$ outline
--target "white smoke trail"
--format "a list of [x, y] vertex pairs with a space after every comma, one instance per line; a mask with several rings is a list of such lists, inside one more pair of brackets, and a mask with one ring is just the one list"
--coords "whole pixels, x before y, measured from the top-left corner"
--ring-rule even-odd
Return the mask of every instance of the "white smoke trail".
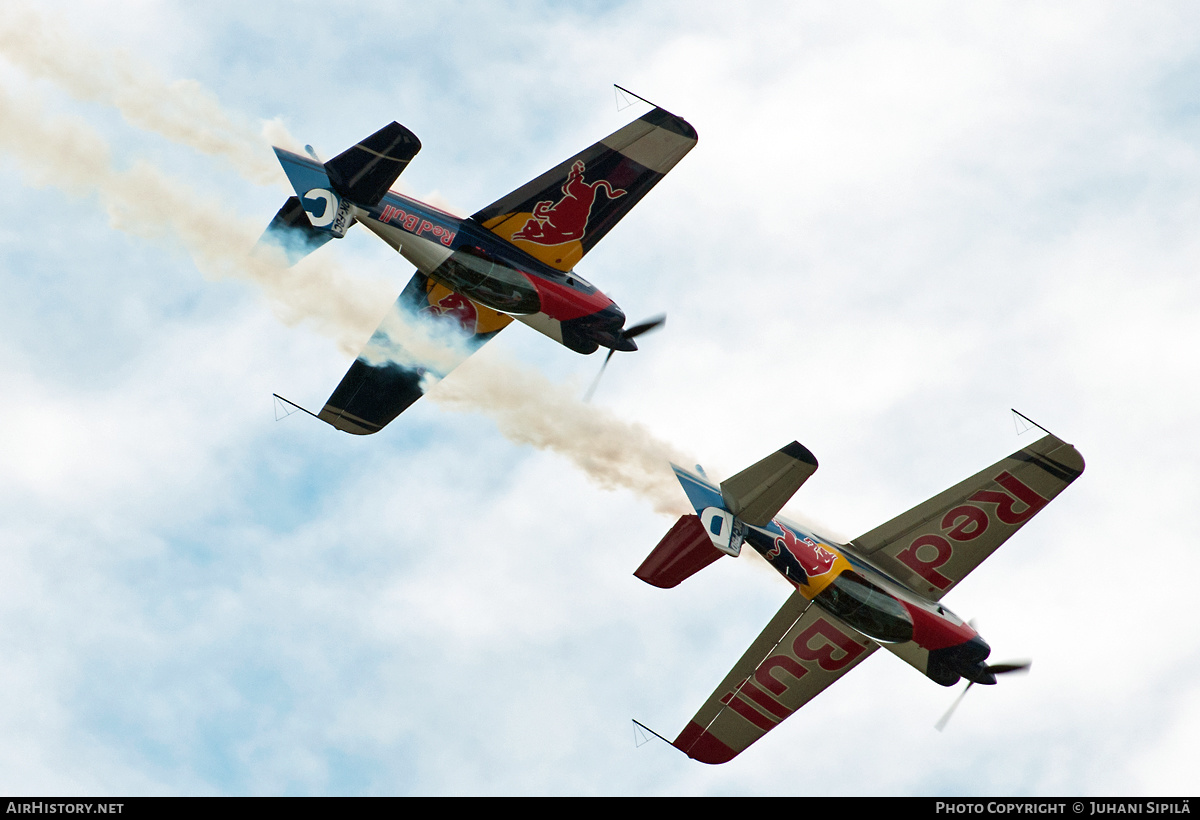
[[356, 353], [379, 316], [379, 308], [394, 290], [387, 282], [351, 279], [326, 259], [310, 258], [294, 268], [286, 267], [282, 254], [251, 253], [263, 226], [234, 215], [227, 206], [207, 200], [145, 162], [123, 171], [113, 168], [105, 140], [84, 122], [70, 118], [48, 118], [34, 102], [17, 99], [0, 88], [0, 151], [19, 158], [22, 169], [36, 185], [52, 185], [77, 195], [96, 195], [105, 207], [114, 228], [148, 238], [176, 238], [192, 256], [200, 270], [210, 278], [234, 277], [255, 282], [266, 292], [281, 319], [289, 324], [304, 322], [337, 341], [344, 350]]
[[272, 121], [257, 129], [226, 114], [213, 94], [193, 80], [166, 81], [148, 66], [121, 52], [100, 52], [80, 38], [70, 38], [59, 24], [53, 24], [27, 6], [8, 1], [0, 18], [0, 55], [32, 76], [50, 80], [76, 99], [109, 105], [117, 109], [129, 123], [205, 154], [226, 159], [246, 180], [263, 185], [282, 182], [278, 167], [266, 146], [265, 133], [278, 145], [296, 144], [279, 121]]
[[691, 463], [678, 450], [656, 438], [646, 427], [617, 418], [611, 411], [582, 402], [577, 392], [551, 382], [535, 370], [494, 361], [490, 361], [468, 360], [452, 378], [442, 383], [427, 397], [452, 410], [481, 411], [490, 416], [509, 440], [556, 452], [568, 459], [599, 485], [609, 489], [626, 487], [650, 501], [657, 512], [676, 515], [691, 511], [668, 462]]
[[[328, 326], [323, 332], [336, 337], [345, 353], [358, 353], [368, 328], [373, 327], [385, 285], [376, 283], [365, 291], [360, 283], [347, 282], [334, 265], [308, 257], [292, 272], [285, 273], [286, 262], [270, 248], [259, 248], [251, 259], [241, 252], [252, 246], [263, 225], [236, 219], [227, 210], [204, 204], [178, 180], [171, 180], [144, 164], [120, 175], [110, 169], [107, 148], [99, 138], [76, 123], [49, 130], [58, 139], [42, 145], [32, 171], [50, 170], [40, 181], [79, 191], [96, 190], [108, 208], [115, 227], [135, 233], [156, 235], [173, 229], [209, 276], [230, 275], [229, 267], [264, 286], [289, 325], [301, 320]], [[33, 76], [54, 82], [73, 98], [115, 106], [129, 123], [199, 152], [227, 160], [247, 181], [287, 183], [268, 145], [296, 148], [297, 142], [277, 119], [264, 123], [261, 135], [225, 112], [214, 95], [192, 79], [170, 82], [123, 52], [94, 50], [82, 39], [72, 37], [28, 7], [12, 3], [0, 17], [0, 54]], [[385, 323], [391, 345], [387, 351], [367, 350], [405, 364], [424, 364], [444, 374], [465, 356], [462, 338], [450, 338], [439, 325], [394, 320], [390, 312]], [[40, 117], [27, 109], [24, 119], [9, 116], [0, 127], [21, 128], [21, 150], [29, 157], [48, 130], [36, 126]], [[72, 164], [63, 161], [74, 149], [49, 157], [71, 130], [84, 146]], [[354, 306], [348, 309], [344, 294], [357, 294]], [[327, 298], [332, 300], [321, 309], [312, 309]]]

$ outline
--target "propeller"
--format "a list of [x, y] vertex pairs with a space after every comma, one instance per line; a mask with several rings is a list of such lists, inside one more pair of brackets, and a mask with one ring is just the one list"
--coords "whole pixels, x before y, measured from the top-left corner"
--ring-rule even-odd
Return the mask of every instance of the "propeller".
[[[984, 673], [990, 673], [994, 676], [1015, 672], [1027, 672], [1031, 666], [1031, 661], [1026, 660], [983, 666]], [[943, 731], [952, 715], [967, 693], [976, 681], [970, 680], [948, 711], [939, 720], [934, 726], [939, 732]]]
[[[643, 334], [656, 329], [664, 324], [666, 320], [665, 314], [661, 314], [621, 331], [621, 338], [625, 340], [631, 340]], [[598, 374], [584, 397], [585, 403], [590, 401], [609, 362], [615, 352], [615, 348], [610, 348]]]

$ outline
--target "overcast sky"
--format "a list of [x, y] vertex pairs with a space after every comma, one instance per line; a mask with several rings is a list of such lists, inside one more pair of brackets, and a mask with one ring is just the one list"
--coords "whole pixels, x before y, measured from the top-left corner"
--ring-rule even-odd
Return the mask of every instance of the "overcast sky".
[[[0, 38], [0, 610], [0, 791], [63, 794], [728, 794], [1195, 795], [1200, 715], [1200, 644], [1194, 610], [1200, 390], [1200, 7], [1190, 3], [502, 3], [120, 2], [7, 3]], [[700, 143], [579, 266], [636, 321], [666, 311], [667, 327], [614, 359], [591, 407], [577, 402], [600, 366], [517, 323], [379, 435], [351, 437], [301, 414], [276, 422], [272, 391], [318, 409], [412, 272], [409, 265], [361, 228], [280, 278], [246, 265], [244, 253], [290, 192], [262, 133], [332, 156], [395, 118], [424, 143], [399, 189], [468, 215], [646, 111], [616, 106], [615, 82], [690, 120]], [[635, 748], [631, 717], [674, 738], [788, 595], [788, 586], [753, 555], [718, 563], [670, 592], [651, 588], [631, 575], [682, 509], [664, 453], [724, 478], [796, 438], [823, 465], [786, 510], [852, 538], [1033, 441], [1012, 423], [1014, 407], [1080, 449], [1087, 472], [945, 600], [976, 623], [998, 659], [1033, 658], [1032, 672], [972, 691], [942, 735], [932, 726], [956, 695], [882, 651], [730, 763], [706, 767], [658, 741]], [[650, 474], [615, 489], [587, 465], [595, 446]], [[498, 380], [524, 398], [490, 404]]]

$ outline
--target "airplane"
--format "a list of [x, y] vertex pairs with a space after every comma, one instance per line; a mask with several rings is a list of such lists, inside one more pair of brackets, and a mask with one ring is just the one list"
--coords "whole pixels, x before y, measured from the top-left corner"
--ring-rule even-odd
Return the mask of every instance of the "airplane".
[[697, 132], [684, 120], [659, 107], [465, 219], [389, 189], [422, 146], [416, 135], [395, 121], [323, 164], [307, 146], [309, 157], [274, 148], [294, 191], [273, 219], [259, 243], [280, 247], [291, 265], [334, 238], [342, 238], [354, 223], [363, 224], [418, 269], [316, 417], [347, 433], [366, 435], [379, 431], [515, 318], [574, 351], [588, 355], [602, 346], [612, 352], [637, 350], [636, 337], [663, 323], [661, 317], [626, 328], [621, 308], [574, 270], [575, 265], [697, 143]]
[[1084, 460], [1074, 447], [1051, 434], [848, 543], [836, 543], [777, 515], [782, 507], [817, 468], [817, 459], [796, 441], [719, 484], [679, 466], [672, 466], [696, 513], [682, 516], [633, 574], [656, 587], [671, 588], [725, 555], [738, 556], [743, 545], [749, 545], [787, 579], [795, 591], [675, 740], [667, 742], [696, 760], [714, 765], [729, 761], [882, 646], [937, 683], [947, 687], [967, 679], [963, 695], [974, 683], [995, 684], [997, 675], [1027, 669], [1028, 663], [987, 664], [990, 647], [973, 627], [940, 603], [941, 598], [1083, 472]]

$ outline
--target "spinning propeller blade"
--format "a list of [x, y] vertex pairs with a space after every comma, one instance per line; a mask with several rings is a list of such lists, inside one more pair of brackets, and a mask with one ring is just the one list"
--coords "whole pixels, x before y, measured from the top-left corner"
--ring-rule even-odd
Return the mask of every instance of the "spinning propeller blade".
[[[984, 666], [985, 671], [997, 676], [1002, 674], [1027, 671], [1031, 666], [1031, 661], [1025, 660]], [[950, 718], [969, 690], [974, 685], [975, 681], [970, 681], [949, 709], [935, 724], [935, 728], [940, 732], [945, 728]]]
[[1031, 661], [1025, 660], [1026, 661], [1013, 662], [1002, 664], [998, 664], [987, 666], [988, 670], [997, 675], [1015, 672], [1021, 672], [1028, 671], [1031, 666]]
[[659, 315], [638, 324], [628, 329], [624, 330], [622, 334], [624, 338], [631, 339], [657, 328], [665, 323], [666, 319], [665, 313]]
[[[622, 338], [630, 340], [645, 333], [656, 329], [665, 323], [666, 319], [665, 314], [661, 314], [650, 319], [623, 330], [621, 334]], [[610, 360], [616, 351], [610, 348], [598, 374], [584, 397], [584, 401], [589, 403]]]
[[605, 358], [601, 368], [585, 395], [583, 399], [585, 403], [590, 401], [609, 362], [616, 350], [611, 349]]
[[969, 690], [974, 682], [969, 682], [947, 711], [938, 721], [934, 726], [940, 733], [945, 728], [950, 718]]

